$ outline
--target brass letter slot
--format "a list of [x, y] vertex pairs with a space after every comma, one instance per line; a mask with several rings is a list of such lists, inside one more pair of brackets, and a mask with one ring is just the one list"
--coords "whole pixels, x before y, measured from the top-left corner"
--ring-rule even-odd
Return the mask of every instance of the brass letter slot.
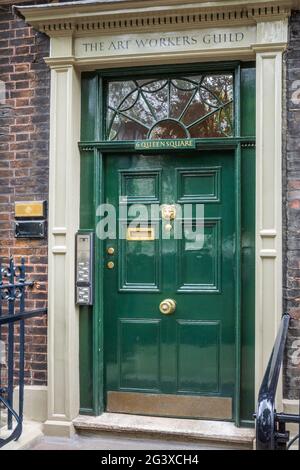
[[135, 228], [129, 227], [128, 226], [126, 239], [129, 241], [150, 241], [155, 240], [155, 237], [154, 228], [150, 227], [139, 227]]

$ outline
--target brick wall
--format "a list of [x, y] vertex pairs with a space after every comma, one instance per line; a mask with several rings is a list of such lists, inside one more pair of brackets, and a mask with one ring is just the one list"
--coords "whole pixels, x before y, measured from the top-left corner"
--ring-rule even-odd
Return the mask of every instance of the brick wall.
[[[0, 102], [0, 257], [7, 258], [12, 255], [17, 260], [24, 256], [30, 272], [30, 279], [38, 281], [40, 285], [34, 288], [28, 296], [27, 307], [32, 308], [44, 307], [46, 302], [47, 280], [47, 240], [14, 239], [14, 202], [24, 200], [48, 200], [48, 160], [50, 73], [42, 58], [48, 55], [49, 42], [47, 37], [33, 30], [20, 19], [13, 17], [10, 6], [1, 6], [0, 13], [0, 79], [5, 87], [5, 99]], [[47, 334], [46, 319], [42, 317], [26, 321], [26, 379], [29, 384], [46, 384], [46, 350]]]
[[284, 157], [283, 179], [284, 197], [284, 270], [284, 309], [290, 313], [293, 318], [289, 333], [286, 355], [284, 378], [284, 397], [291, 399], [299, 398], [300, 380], [300, 12], [294, 12], [290, 20], [290, 37], [288, 49], [285, 56], [285, 80], [286, 108], [284, 114], [284, 127], [283, 131], [284, 141], [284, 147], [283, 151]]

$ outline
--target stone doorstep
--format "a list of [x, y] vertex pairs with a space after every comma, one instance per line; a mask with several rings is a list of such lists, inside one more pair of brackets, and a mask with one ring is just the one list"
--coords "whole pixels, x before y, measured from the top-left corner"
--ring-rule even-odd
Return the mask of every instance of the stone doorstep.
[[86, 432], [95, 433], [100, 432], [123, 433], [132, 434], [140, 436], [150, 436], [157, 439], [161, 438], [191, 441], [201, 441], [209, 443], [253, 449], [253, 445], [255, 436], [255, 432], [253, 428], [238, 428], [232, 423], [220, 421], [168, 418], [154, 417], [113, 413], [104, 413], [98, 417], [91, 416], [79, 415], [73, 422], [75, 429], [79, 432]]
[[32, 445], [38, 441], [43, 435], [42, 428], [42, 424], [36, 422], [24, 421], [23, 426], [23, 431], [21, 437], [16, 441], [12, 441], [2, 448], [0, 450], [25, 450], [30, 449]]

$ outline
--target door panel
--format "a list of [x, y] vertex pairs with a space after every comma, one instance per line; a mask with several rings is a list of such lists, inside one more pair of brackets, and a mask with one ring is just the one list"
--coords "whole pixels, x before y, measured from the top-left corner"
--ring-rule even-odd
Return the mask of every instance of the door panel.
[[[198, 292], [220, 292], [221, 255], [221, 242], [220, 238], [221, 228], [221, 219], [206, 219], [203, 224], [203, 240], [200, 246], [194, 245], [184, 238], [178, 241], [177, 258], [178, 259], [177, 274], [179, 280], [178, 287], [178, 291]], [[185, 223], [185, 236], [195, 230], [196, 221]]]
[[[235, 383], [235, 280], [234, 276], [235, 256], [235, 207], [234, 152], [221, 150], [184, 155], [111, 155], [106, 158], [105, 194], [106, 202], [115, 205], [120, 223], [117, 240], [106, 240], [105, 248], [114, 247], [114, 255], [105, 254], [104, 262], [114, 261], [115, 269], [105, 269], [104, 283], [105, 295], [105, 343], [106, 387], [108, 394], [108, 410], [113, 411], [128, 410], [128, 403], [135, 403], [131, 412], [147, 413], [142, 396], [147, 400], [147, 394], [154, 394], [150, 401], [149, 409], [156, 409], [154, 402], [174, 395], [178, 397], [177, 407], [179, 416], [190, 416], [184, 401], [186, 397], [199, 396], [202, 410], [204, 397], [227, 398], [216, 410], [219, 418], [222, 408], [228, 420], [228, 404], [233, 402]], [[176, 205], [176, 220], [163, 219], [161, 211], [155, 212], [155, 217], [150, 224], [147, 218], [152, 205]], [[171, 297], [176, 303], [176, 311], [171, 315], [163, 315], [159, 309], [160, 301]], [[140, 213], [140, 231], [128, 229], [128, 225], [134, 218], [133, 204], [144, 204]], [[197, 228], [202, 231], [195, 244], [190, 239], [190, 234]], [[136, 402], [129, 393], [142, 393], [138, 411]], [[174, 400], [170, 400], [170, 415], [176, 415]], [[130, 215], [126, 221], [124, 216], [126, 205]], [[181, 239], [174, 239], [181, 231], [185, 236]], [[124, 408], [115, 407], [117, 402], [121, 404], [124, 398]], [[198, 211], [198, 205], [203, 205], [204, 211]], [[171, 225], [171, 235], [167, 238]], [[226, 403], [226, 411], [221, 407]]]
[[[147, 241], [139, 240], [135, 240], [129, 241], [125, 239], [121, 239], [119, 243], [119, 286], [120, 290], [124, 290], [129, 292], [140, 291], [159, 291], [160, 287], [161, 261], [161, 246], [160, 239]], [[128, 222], [120, 223], [124, 238], [126, 237]], [[150, 227], [154, 229], [154, 233], [156, 233], [158, 229], [158, 223], [152, 223]]]
[[119, 319], [118, 349], [120, 353], [119, 363], [120, 367], [120, 389], [160, 391], [160, 342], [161, 330], [160, 320], [147, 320], [145, 319], [133, 320]]
[[198, 169], [194, 168], [186, 169], [177, 169], [177, 195], [179, 203], [196, 202], [208, 203], [209, 202], [220, 202], [220, 177], [221, 167], [209, 167]]
[[155, 171], [154, 170], [134, 171], [135, 170], [127, 171], [120, 171], [120, 180], [121, 194], [127, 197], [128, 202], [135, 203], [143, 202], [144, 204], [156, 202], [160, 203], [160, 195], [161, 173], [159, 169]]
[[178, 356], [177, 360], [178, 366], [177, 378], [178, 377], [177, 391], [184, 393], [194, 393], [196, 389], [200, 393], [219, 393], [220, 389], [220, 342], [221, 338], [220, 331], [220, 322], [192, 321], [187, 321], [177, 320], [177, 346]]

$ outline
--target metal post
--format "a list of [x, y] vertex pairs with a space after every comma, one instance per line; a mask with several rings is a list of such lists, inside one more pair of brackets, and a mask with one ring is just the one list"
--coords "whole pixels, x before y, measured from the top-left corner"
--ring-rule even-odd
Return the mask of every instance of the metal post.
[[[14, 323], [10, 323], [8, 326], [8, 385], [7, 400], [11, 408], [13, 408], [13, 391], [14, 369]], [[13, 316], [14, 315], [15, 299], [15, 293], [14, 280], [15, 270], [13, 260], [11, 256], [9, 264], [9, 269], [8, 274], [10, 286], [9, 288], [8, 311], [8, 315]], [[8, 410], [8, 429], [11, 430], [12, 428], [12, 420], [13, 416], [10, 410]]]

